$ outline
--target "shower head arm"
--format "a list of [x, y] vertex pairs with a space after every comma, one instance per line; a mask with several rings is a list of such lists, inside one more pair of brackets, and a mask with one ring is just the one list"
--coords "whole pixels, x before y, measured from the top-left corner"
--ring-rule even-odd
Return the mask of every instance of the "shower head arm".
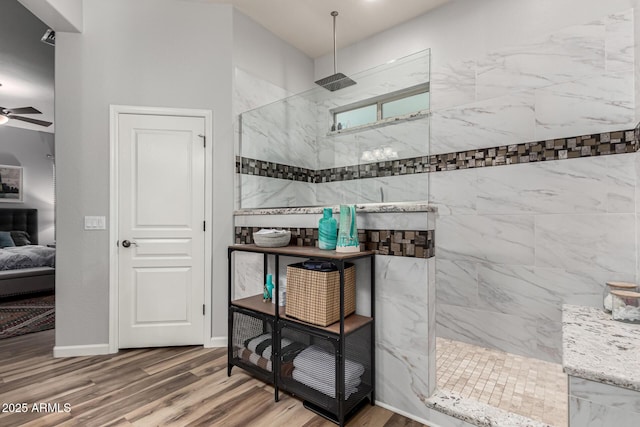
[[334, 53], [334, 74], [337, 74], [337, 47], [336, 26], [336, 17], [338, 16], [338, 12], [337, 11], [333, 11], [332, 10], [331, 15], [333, 18], [333, 29]]
[[334, 52], [333, 50], [334, 58], [334, 74], [330, 76], [315, 81], [315, 83], [332, 92], [355, 84], [357, 83], [340, 72], [338, 74], [337, 67], [337, 47], [336, 24], [336, 18], [338, 15], [338, 11], [332, 11], [331, 14], [333, 20]]

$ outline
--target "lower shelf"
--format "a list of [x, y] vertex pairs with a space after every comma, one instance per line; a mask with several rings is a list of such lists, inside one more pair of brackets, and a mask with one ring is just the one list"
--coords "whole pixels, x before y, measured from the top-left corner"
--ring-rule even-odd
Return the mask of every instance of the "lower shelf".
[[[282, 377], [280, 381], [279, 387], [283, 390], [291, 394], [300, 398], [334, 417], [328, 417], [330, 420], [337, 420], [339, 411], [337, 399], [316, 390], [306, 385], [294, 380], [290, 377]], [[344, 401], [343, 412], [347, 414], [360, 406], [363, 401], [368, 401], [371, 395], [372, 386], [362, 383], [358, 387], [357, 391], [353, 393]], [[321, 415], [326, 417], [325, 415], [318, 413]]]
[[253, 376], [269, 384], [274, 384], [273, 373], [269, 371], [264, 370], [250, 363], [245, 362], [240, 359], [234, 359], [230, 365], [238, 367], [246, 371]]
[[[307, 409], [328, 420], [336, 424], [340, 425], [340, 421], [335, 414], [326, 411], [322, 408], [308, 401], [304, 401], [303, 406]], [[361, 409], [370, 402], [367, 397], [359, 402], [356, 406], [347, 413], [346, 414], [343, 421], [345, 424], [349, 420]]]

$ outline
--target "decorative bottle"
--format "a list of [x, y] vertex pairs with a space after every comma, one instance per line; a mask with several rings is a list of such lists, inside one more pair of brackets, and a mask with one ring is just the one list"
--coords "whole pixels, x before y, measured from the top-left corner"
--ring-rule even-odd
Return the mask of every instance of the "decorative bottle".
[[332, 208], [323, 208], [323, 217], [319, 221], [319, 248], [326, 250], [333, 250], [336, 248], [337, 236], [337, 221], [333, 217], [332, 212]]
[[264, 286], [263, 295], [263, 301], [265, 302], [270, 301], [272, 300], [274, 284], [273, 283], [273, 278], [272, 274], [267, 274], [267, 280]]

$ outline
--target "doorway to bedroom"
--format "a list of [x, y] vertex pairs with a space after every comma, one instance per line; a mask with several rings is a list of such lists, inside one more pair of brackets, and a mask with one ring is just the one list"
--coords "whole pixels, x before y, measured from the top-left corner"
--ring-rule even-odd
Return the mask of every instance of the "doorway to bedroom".
[[53, 121], [54, 99], [54, 33], [42, 22], [16, 0], [6, 0], [0, 15], [0, 37], [7, 42], [0, 45], [0, 340], [34, 332], [52, 335], [55, 321], [55, 129]]

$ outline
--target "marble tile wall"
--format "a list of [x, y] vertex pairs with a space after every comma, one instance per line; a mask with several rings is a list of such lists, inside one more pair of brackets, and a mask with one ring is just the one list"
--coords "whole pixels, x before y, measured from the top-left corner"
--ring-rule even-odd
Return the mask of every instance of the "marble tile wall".
[[433, 325], [429, 323], [434, 315], [435, 303], [429, 290], [429, 282], [433, 280], [433, 260], [376, 255], [376, 364], [377, 368], [376, 399], [395, 408], [418, 417], [427, 419], [428, 411], [423, 401], [434, 392], [436, 383], [435, 370], [435, 335], [431, 334]]
[[241, 131], [241, 153], [243, 157], [311, 169], [316, 169], [316, 131], [315, 127], [316, 105], [302, 97], [294, 96], [285, 99], [242, 114], [240, 123]]
[[[561, 353], [559, 307], [564, 301], [598, 306], [601, 286], [607, 280], [636, 280], [640, 271], [635, 240], [640, 194], [636, 182], [640, 175], [637, 145], [629, 131], [635, 126], [633, 10], [628, 10], [545, 35], [518, 46], [509, 46], [478, 57], [440, 64], [435, 57], [431, 75], [432, 115], [422, 130], [396, 125], [365, 133], [347, 133], [326, 139], [326, 124], [316, 117], [318, 147], [314, 190], [302, 189], [309, 204], [426, 200], [438, 207], [438, 242], [436, 248], [438, 332], [442, 336], [558, 362]], [[363, 173], [345, 168], [359, 163], [362, 151], [389, 142], [408, 155], [396, 164], [371, 167]], [[284, 196], [295, 190], [273, 178], [253, 177], [270, 184], [254, 185], [252, 206], [261, 206], [260, 195], [274, 203], [281, 193], [281, 206], [291, 206], [296, 197]], [[431, 133], [429, 157], [421, 155], [418, 134]], [[318, 104], [330, 108], [329, 100], [318, 100]], [[377, 172], [399, 174], [379, 177]], [[481, 328], [473, 325], [495, 325]]]
[[310, 206], [316, 204], [315, 185], [310, 183], [280, 179], [276, 179], [260, 176], [241, 174], [236, 174], [239, 185], [238, 191], [239, 196], [242, 200], [241, 207], [248, 208], [280, 207], [285, 206]]
[[614, 425], [624, 427], [636, 426], [640, 417], [640, 392], [621, 388], [570, 376], [569, 381], [569, 427], [590, 426], [605, 426]]
[[[570, 27], [521, 46], [509, 47], [483, 57], [434, 66], [431, 156], [448, 152], [448, 146], [470, 150], [464, 159], [447, 159], [453, 164], [483, 160], [484, 152], [476, 160], [479, 139], [501, 141], [504, 136], [525, 142], [532, 133], [542, 145], [529, 145], [529, 154], [553, 150], [549, 157], [572, 160], [519, 163], [502, 168], [484, 167], [431, 174], [429, 201], [438, 207], [438, 239], [436, 250], [437, 329], [440, 336], [556, 362], [562, 360], [560, 305], [570, 303], [599, 307], [603, 284], [610, 280], [634, 281], [638, 278], [636, 234], [639, 172], [638, 148], [630, 130], [634, 128], [633, 69], [634, 61], [633, 10], [629, 10], [583, 25]], [[455, 102], [437, 98], [437, 89], [450, 95]], [[598, 156], [598, 147], [616, 155]], [[591, 151], [587, 157], [578, 157], [582, 150]], [[473, 140], [474, 128], [482, 138]], [[454, 70], [455, 78], [446, 75]], [[511, 127], [511, 119], [519, 124]]]
[[[636, 277], [635, 197], [634, 164], [638, 154], [625, 154], [603, 158], [590, 158], [564, 162], [459, 171], [433, 175], [431, 203], [438, 206], [436, 260], [438, 315], [438, 334], [444, 337], [556, 362], [561, 360], [561, 303], [571, 303], [599, 307], [604, 283], [611, 280], [635, 281]], [[523, 169], [522, 174], [510, 175], [512, 169]], [[443, 176], [443, 182], [436, 181], [439, 175]], [[448, 185], [456, 190], [447, 191]]]
[[430, 143], [430, 154], [436, 154], [487, 147], [486, 141], [495, 141], [503, 145], [624, 129], [634, 122], [634, 56], [633, 9], [603, 17], [596, 21], [569, 27], [553, 33], [541, 36], [521, 45], [509, 46], [482, 56], [443, 63], [434, 57], [431, 84], [432, 133]]
[[320, 205], [346, 203], [408, 202], [428, 199], [430, 174], [407, 174], [409, 175], [383, 177], [316, 184], [316, 202]]
[[238, 67], [234, 68], [234, 76], [233, 111], [235, 117], [241, 114], [292, 95], [293, 94], [284, 89]]
[[398, 159], [404, 159], [428, 155], [429, 121], [428, 117], [399, 123], [392, 123], [387, 126], [361, 130], [357, 132], [347, 132], [329, 135], [321, 132], [318, 138], [318, 169], [328, 169], [356, 165], [367, 162], [362, 160], [366, 152], [372, 152], [377, 149], [382, 150], [389, 148]]
[[[252, 74], [236, 66], [234, 72], [233, 103], [234, 131], [234, 152], [237, 157], [241, 152], [240, 146], [241, 134], [241, 114], [281, 99], [288, 97], [292, 94], [282, 88]], [[234, 177], [235, 197], [234, 204], [237, 209], [244, 203], [250, 205], [261, 202], [264, 198], [255, 198], [258, 194], [249, 189], [245, 189], [245, 196], [249, 195], [246, 202], [243, 200], [242, 191], [242, 180], [240, 174], [236, 173]], [[258, 180], [253, 180], [253, 186], [258, 185]]]

